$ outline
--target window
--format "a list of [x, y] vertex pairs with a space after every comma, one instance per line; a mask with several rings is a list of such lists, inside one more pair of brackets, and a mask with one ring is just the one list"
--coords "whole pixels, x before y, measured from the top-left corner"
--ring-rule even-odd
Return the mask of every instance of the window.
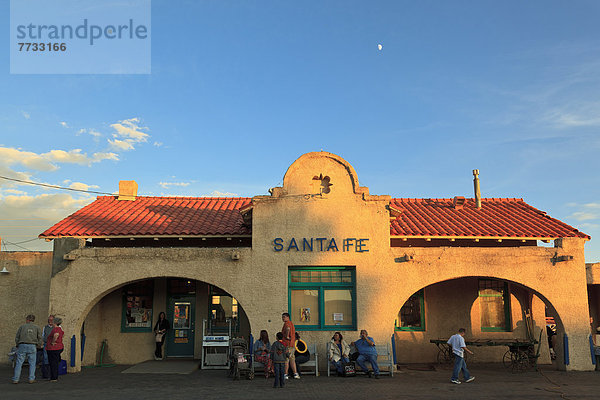
[[123, 300], [122, 321], [121, 332], [148, 332], [152, 331], [152, 307], [154, 288], [154, 280], [148, 280], [125, 286], [123, 290]]
[[481, 331], [503, 331], [507, 332], [511, 330], [510, 311], [510, 299], [507, 282], [496, 280], [482, 280], [479, 280], [479, 298], [481, 314]]
[[425, 331], [425, 319], [424, 296], [424, 291], [422, 288], [421, 290], [413, 294], [405, 303], [401, 308], [396, 321], [395, 329], [402, 331]]
[[356, 330], [356, 302], [355, 267], [289, 267], [289, 312], [292, 320], [297, 330], [332, 330], [337, 329]]

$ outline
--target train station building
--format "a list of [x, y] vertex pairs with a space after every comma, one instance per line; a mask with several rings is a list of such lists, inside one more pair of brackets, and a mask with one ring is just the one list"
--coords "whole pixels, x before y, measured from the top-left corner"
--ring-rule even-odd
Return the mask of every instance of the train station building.
[[[335, 331], [340, 331], [349, 342], [358, 338], [360, 329], [367, 329], [380, 348], [394, 348], [396, 363], [435, 362], [439, 351], [429, 340], [448, 337], [464, 326], [468, 338], [536, 340], [547, 344], [546, 317], [553, 317], [557, 326], [556, 367], [569, 370], [593, 370], [590, 342], [590, 315], [596, 328], [600, 317], [600, 273], [585, 272], [584, 245], [591, 237], [527, 204], [522, 198], [488, 198], [451, 196], [442, 199], [404, 198], [370, 194], [368, 187], [360, 186], [356, 171], [345, 159], [325, 151], [303, 154], [285, 172], [282, 186], [269, 189], [270, 194], [251, 198], [157, 197], [138, 196], [135, 181], [121, 181], [118, 196], [103, 196], [43, 232], [40, 237], [55, 241], [52, 254], [39, 256], [41, 275], [14, 264], [21, 272], [0, 277], [0, 285], [8, 287], [11, 300], [28, 285], [40, 294], [34, 309], [42, 320], [48, 312], [63, 317], [63, 329], [75, 345], [66, 345], [65, 359], [74, 351], [72, 371], [95, 363], [104, 342], [107, 359], [114, 363], [131, 364], [153, 359], [154, 342], [152, 327], [163, 310], [174, 327], [167, 336], [166, 356], [201, 358], [203, 325], [226, 330], [231, 320], [233, 334], [247, 338], [265, 328], [272, 339], [281, 328], [281, 313], [288, 312], [305, 342], [318, 345], [323, 370], [327, 367], [324, 347]], [[475, 360], [479, 362], [501, 362], [506, 347], [478, 347]], [[29, 310], [13, 299], [0, 307], [18, 325]], [[552, 363], [547, 345], [541, 346], [539, 363]], [[22, 286], [8, 284], [10, 279], [21, 281]], [[537, 245], [541, 242], [555, 243], [553, 247]]]

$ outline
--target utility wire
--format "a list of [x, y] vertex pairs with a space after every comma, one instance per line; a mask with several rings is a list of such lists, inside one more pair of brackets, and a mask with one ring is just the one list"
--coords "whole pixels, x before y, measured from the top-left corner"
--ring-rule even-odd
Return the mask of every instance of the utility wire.
[[1, 179], [27, 184], [40, 186], [57, 189], [67, 190], [79, 192], [98, 194], [110, 195], [114, 195], [114, 193], [101, 192], [97, 191], [92, 191], [88, 190], [78, 189], [63, 187], [55, 185], [51, 185], [42, 183], [28, 181], [2, 176], [0, 176]]
[[37, 240], [42, 240], [39, 238], [34, 238], [32, 239], [23, 241], [12, 243], [12, 244], [16, 245], [25, 243]]
[[18, 247], [27, 251], [32, 251], [24, 247], [14, 243], [4, 240], [3, 242], [5, 243], [5, 247], [6, 249], [6, 244], [8, 244]]

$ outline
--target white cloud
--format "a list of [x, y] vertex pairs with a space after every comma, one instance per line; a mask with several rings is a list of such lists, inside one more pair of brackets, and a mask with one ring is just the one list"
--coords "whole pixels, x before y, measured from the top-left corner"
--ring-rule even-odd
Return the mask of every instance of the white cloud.
[[22, 111], [21, 112], [22, 114], [25, 119], [30, 119], [30, 114], [28, 112]]
[[68, 122], [62, 121], [60, 123], [61, 127], [62, 126], [66, 128], [67, 128], [69, 127], [67, 123]]
[[132, 140], [128, 139], [123, 140], [115, 139], [114, 140], [108, 139], [109, 144], [111, 148], [117, 151], [126, 151], [133, 150], [134, 148], [133, 144], [134, 142]]
[[156, 140], [153, 144], [154, 146], [159, 147], [163, 146], [163, 142], [156, 142]]
[[146, 131], [149, 129], [146, 127], [139, 126], [140, 118], [132, 118], [130, 119], [122, 120], [117, 123], [109, 125], [117, 131], [116, 136], [125, 138], [129, 138], [138, 143], [142, 142], [146, 142], [150, 135], [142, 131]]
[[600, 220], [600, 203], [587, 203], [580, 205], [575, 205], [579, 210], [574, 212], [568, 217], [579, 221]]
[[0, 147], [0, 164], [3, 164], [7, 166], [19, 164], [31, 169], [41, 171], [53, 171], [59, 168], [54, 165], [48, 160], [38, 154], [33, 152], [23, 151], [19, 149], [3, 147]]
[[170, 187], [174, 186], [179, 187], [186, 187], [190, 185], [190, 183], [188, 182], [159, 182], [159, 185], [164, 188], [167, 189]]
[[99, 137], [103, 136], [102, 135], [101, 133], [93, 129], [80, 128], [76, 135], [80, 135], [84, 133], [86, 133], [96, 138]]
[[19, 195], [27, 194], [27, 192], [19, 190], [13, 189], [3, 189], [3, 192], [6, 193], [10, 194]]
[[215, 190], [216, 191], [212, 191], [207, 197], [235, 197], [239, 196], [239, 194], [228, 192], [222, 192]]
[[39, 154], [14, 148], [0, 147], [0, 165], [10, 166], [13, 165], [21, 165], [30, 169], [40, 171], [53, 171], [58, 169], [57, 163], [88, 165], [105, 160], [118, 160], [118, 155], [114, 153], [95, 153], [90, 157], [80, 149], [75, 149], [67, 151], [63, 150], [52, 150], [46, 153]]

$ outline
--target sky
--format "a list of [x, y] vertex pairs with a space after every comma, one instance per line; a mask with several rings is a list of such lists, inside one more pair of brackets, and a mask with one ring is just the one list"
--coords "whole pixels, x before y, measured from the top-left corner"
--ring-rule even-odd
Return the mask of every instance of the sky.
[[[0, 0], [0, 32], [5, 35], [0, 56], [0, 175], [59, 186], [110, 193], [118, 191], [118, 180], [136, 179], [140, 195], [217, 196], [250, 196], [266, 194], [269, 188], [281, 185], [286, 168], [303, 153], [322, 150], [340, 155], [355, 167], [361, 186], [368, 186], [372, 194], [389, 194], [395, 197], [438, 198], [473, 196], [472, 169], [480, 169], [482, 197], [517, 197], [592, 236], [586, 247], [586, 262], [600, 261], [600, 2], [592, 0], [565, 1], [301, 1], [254, 1], [152, 0], [151, 19], [151, 74], [10, 74], [9, 27], [9, 0]], [[46, 228], [94, 200], [96, 195], [21, 184], [0, 179], [0, 234], [3, 250], [51, 250], [51, 244], [35, 238]]]

